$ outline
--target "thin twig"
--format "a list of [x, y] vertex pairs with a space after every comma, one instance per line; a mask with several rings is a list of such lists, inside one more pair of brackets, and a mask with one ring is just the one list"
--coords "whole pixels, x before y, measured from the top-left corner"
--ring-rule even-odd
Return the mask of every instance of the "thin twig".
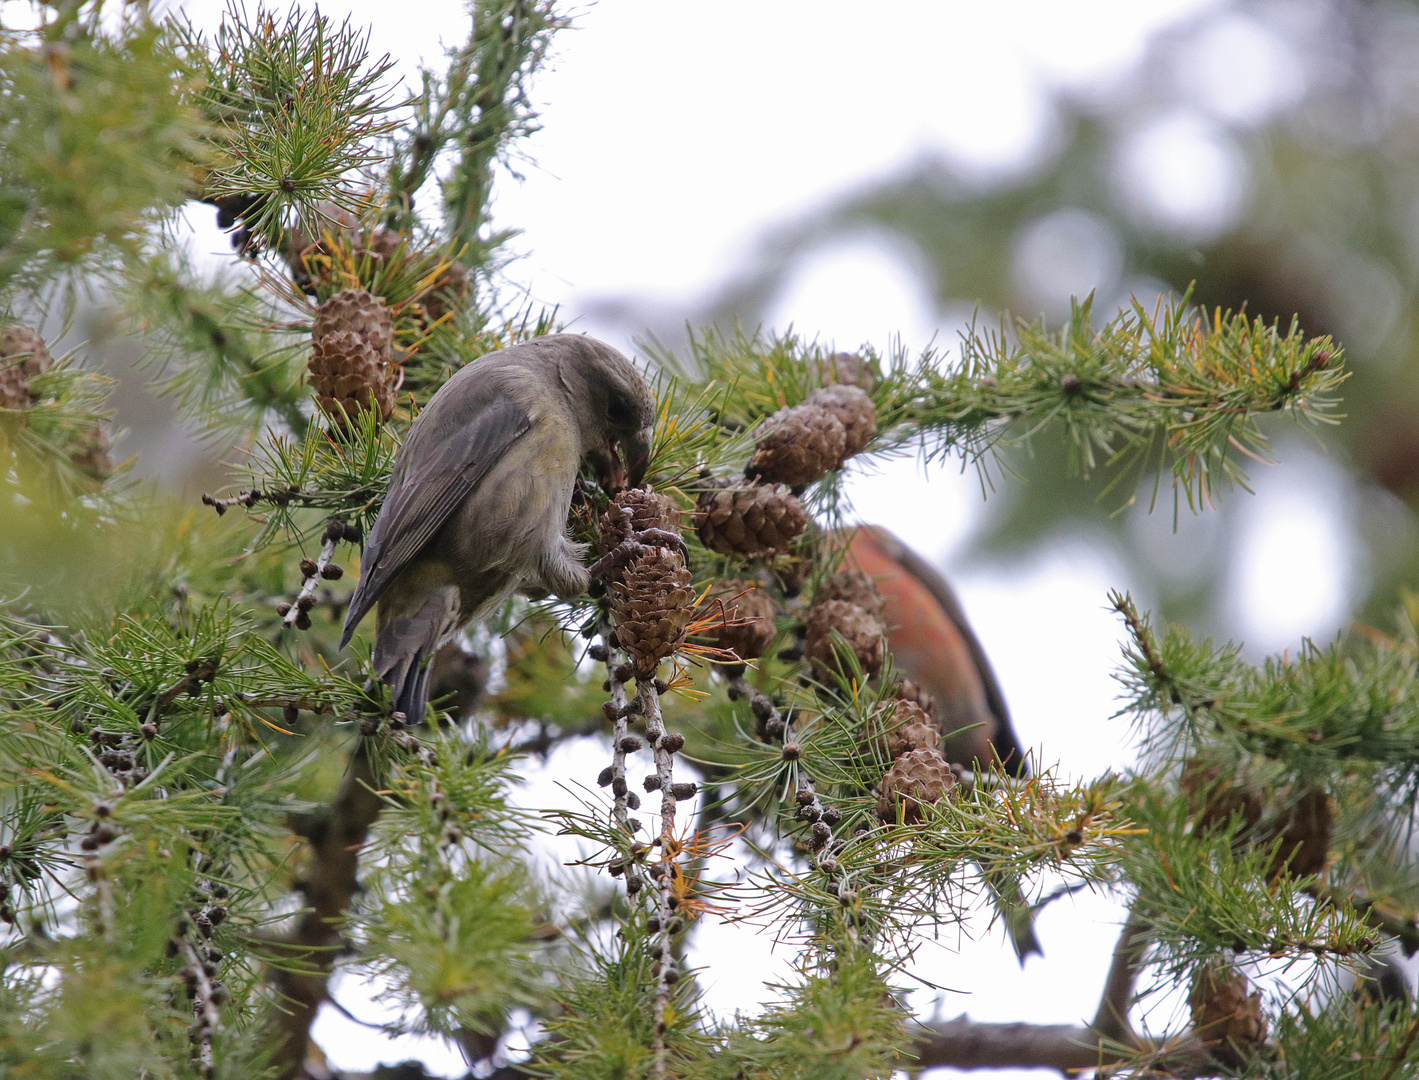
[[194, 989], [194, 1010], [200, 1072], [205, 1077], [212, 1077], [215, 1071], [213, 1039], [215, 1033], [220, 1027], [220, 1015], [215, 1002], [215, 991], [206, 973], [202, 960], [185, 936], [178, 936], [175, 940], [185, 962], [185, 973]]
[[1409, 1026], [1402, 1041], [1398, 1046], [1391, 1062], [1380, 1080], [1392, 1080], [1397, 1073], [1400, 1066], [1405, 1062], [1414, 1043], [1419, 1034], [1419, 1016], [1416, 1017]]
[[1130, 911], [1114, 948], [1111, 963], [1097, 1010], [1091, 1026], [1101, 1038], [1140, 1048], [1143, 1044], [1127, 1019], [1133, 1000], [1135, 983], [1143, 953], [1149, 940], [1148, 923], [1138, 912], [1136, 904]]

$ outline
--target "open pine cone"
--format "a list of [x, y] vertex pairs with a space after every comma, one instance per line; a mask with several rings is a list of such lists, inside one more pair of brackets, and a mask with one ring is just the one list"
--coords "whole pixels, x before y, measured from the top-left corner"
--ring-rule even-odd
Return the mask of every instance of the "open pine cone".
[[825, 386], [834, 384], [859, 387], [870, 392], [875, 385], [876, 379], [874, 371], [859, 354], [839, 352], [813, 364], [813, 369], [820, 384]]
[[1260, 1007], [1260, 992], [1248, 993], [1249, 985], [1245, 976], [1230, 965], [1211, 964], [1198, 969], [1188, 996], [1195, 1036], [1207, 1043], [1212, 1056], [1220, 1063], [1232, 1069], [1240, 1068], [1267, 1041], [1267, 1024]]
[[845, 433], [845, 448], [834, 467], [840, 467], [845, 460], [862, 451], [876, 433], [876, 409], [867, 393], [857, 386], [837, 385], [814, 390], [805, 401], [805, 405], [815, 405], [832, 413], [843, 426]]
[[1334, 813], [1330, 797], [1324, 789], [1312, 787], [1303, 791], [1281, 815], [1272, 837], [1279, 835], [1280, 842], [1269, 870], [1270, 874], [1284, 873], [1291, 877], [1306, 877], [1321, 873], [1326, 867], [1334, 830]]
[[839, 465], [845, 452], [847, 440], [845, 427], [834, 410], [822, 404], [813, 402], [811, 398], [798, 406], [780, 410], [770, 417], [745, 470], [746, 477], [769, 483], [782, 483], [794, 488], [802, 488], [814, 482]]
[[938, 721], [939, 715], [934, 697], [929, 692], [909, 679], [903, 678], [898, 683], [894, 689], [894, 695], [899, 699], [916, 705], [934, 722]]
[[829, 600], [811, 605], [805, 619], [805, 651], [819, 679], [831, 686], [835, 673], [849, 674], [843, 669], [833, 631], [838, 631], [855, 656], [864, 675], [871, 676], [880, 671], [885, 657], [884, 630], [879, 620], [856, 605], [840, 600]]
[[894, 710], [883, 709], [871, 717], [866, 725], [863, 755], [871, 759], [894, 761], [910, 751], [920, 749], [939, 749], [942, 739], [939, 725], [917, 705], [906, 701], [896, 701]]
[[694, 591], [691, 584], [691, 576], [678, 552], [659, 546], [635, 559], [627, 568], [621, 581], [612, 583], [610, 589], [617, 639], [629, 655], [638, 674], [652, 673], [658, 664], [678, 650], [685, 640], [686, 629], [693, 616]]
[[69, 449], [70, 459], [77, 468], [92, 480], [102, 483], [112, 475], [114, 468], [111, 451], [111, 437], [109, 427], [106, 423], [100, 421], [92, 424], [75, 438]]
[[871, 577], [859, 569], [845, 568], [825, 579], [813, 595], [814, 604], [836, 599], [855, 605], [874, 617], [880, 619], [885, 609], [885, 601]]
[[1204, 757], [1198, 757], [1185, 762], [1180, 779], [1180, 788], [1194, 817], [1194, 829], [1198, 832], [1208, 832], [1227, 827], [1235, 814], [1241, 816], [1243, 828], [1254, 827], [1260, 820], [1265, 809], [1262, 791], [1234, 771], [1224, 777], [1221, 763]]
[[808, 519], [806, 511], [795, 496], [770, 485], [752, 485], [742, 488], [726, 488], [704, 492], [698, 500], [695, 522], [701, 540], [707, 548], [721, 554], [748, 557], [769, 557], [786, 552], [806, 526]]
[[[636, 533], [649, 529], [658, 529], [679, 533], [681, 512], [669, 497], [645, 488], [631, 488], [619, 492], [601, 516], [597, 546], [600, 554], [606, 554]], [[631, 512], [628, 522], [625, 512], [628, 508]]]
[[363, 411], [373, 408], [381, 421], [392, 415], [398, 370], [392, 365], [393, 320], [382, 299], [362, 289], [346, 289], [331, 296], [317, 311], [312, 332], [312, 351], [308, 364], [308, 380], [315, 393], [318, 406], [340, 426], [354, 422]]
[[22, 324], [12, 323], [0, 330], [0, 408], [13, 409], [27, 408], [34, 400], [30, 380], [35, 376], [47, 371], [52, 365], [53, 360], [44, 341], [36, 331]]
[[717, 648], [733, 652], [740, 660], [748, 661], [761, 657], [777, 637], [776, 616], [777, 608], [773, 598], [764, 590], [753, 583], [735, 579], [725, 579], [717, 582], [701, 605], [698, 613], [700, 617], [719, 618], [721, 610], [726, 621], [743, 621], [738, 625], [725, 625], [714, 628], [703, 635], [703, 640]]
[[896, 759], [878, 786], [878, 813], [885, 821], [896, 821], [899, 811], [903, 821], [910, 823], [921, 820], [922, 808], [950, 795], [958, 782], [955, 774], [938, 749], [932, 747], [909, 750]]

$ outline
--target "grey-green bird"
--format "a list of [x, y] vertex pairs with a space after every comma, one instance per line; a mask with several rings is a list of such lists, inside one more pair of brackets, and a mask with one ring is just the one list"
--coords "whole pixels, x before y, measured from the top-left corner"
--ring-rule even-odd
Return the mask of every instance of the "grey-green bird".
[[590, 584], [581, 548], [567, 538], [567, 523], [574, 486], [583, 461], [591, 462], [606, 485], [638, 484], [648, 459], [656, 405], [644, 378], [624, 356], [606, 344], [581, 335], [548, 335], [483, 357], [458, 371], [433, 397], [413, 423], [395, 461], [390, 487], [361, 559], [361, 577], [349, 607], [340, 644], [342, 649], [368, 611], [378, 602], [374, 663], [379, 677], [390, 687], [394, 708], [414, 723], [423, 719], [428, 700], [431, 661], [439, 646], [471, 621], [492, 613], [516, 590], [539, 591], [572, 600]]

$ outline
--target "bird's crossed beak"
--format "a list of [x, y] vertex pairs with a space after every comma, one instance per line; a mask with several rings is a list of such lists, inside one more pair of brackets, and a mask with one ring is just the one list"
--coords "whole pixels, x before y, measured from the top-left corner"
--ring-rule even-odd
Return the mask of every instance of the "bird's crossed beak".
[[603, 466], [600, 479], [610, 492], [616, 492], [628, 487], [638, 487], [642, 482], [650, 457], [652, 432], [649, 428], [622, 442], [614, 438], [608, 442], [605, 462], [597, 462]]

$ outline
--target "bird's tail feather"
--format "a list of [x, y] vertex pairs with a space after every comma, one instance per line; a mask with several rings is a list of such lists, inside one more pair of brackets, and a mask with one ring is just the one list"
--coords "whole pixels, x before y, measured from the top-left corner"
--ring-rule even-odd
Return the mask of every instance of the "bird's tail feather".
[[380, 619], [374, 657], [376, 671], [390, 690], [394, 710], [403, 713], [409, 724], [421, 723], [425, 717], [430, 691], [433, 659], [441, 642], [456, 626], [457, 596], [453, 589], [441, 589], [435, 591], [414, 616]]

